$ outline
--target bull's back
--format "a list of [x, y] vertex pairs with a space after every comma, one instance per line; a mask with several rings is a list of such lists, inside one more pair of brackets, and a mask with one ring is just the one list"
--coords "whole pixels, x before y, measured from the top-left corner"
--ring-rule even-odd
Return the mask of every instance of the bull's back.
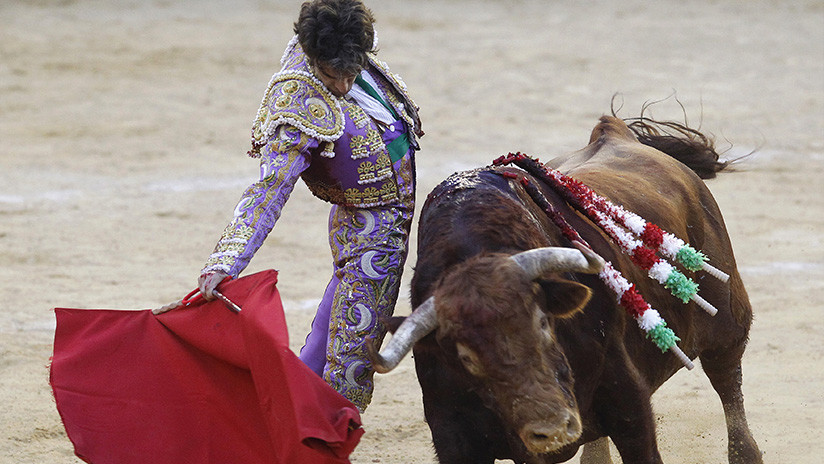
[[[686, 228], [685, 222], [690, 219], [699, 220], [704, 216], [700, 206], [701, 200], [712, 197], [701, 179], [687, 167], [666, 154], [638, 142], [622, 120], [605, 116], [594, 129], [588, 146], [570, 155], [552, 160], [549, 165], [583, 182], [600, 194], [652, 221], [675, 228], [674, 233], [684, 232]], [[713, 216], [721, 216], [713, 200], [707, 213]]]
[[670, 156], [638, 142], [622, 120], [605, 116], [594, 129], [588, 147], [568, 156], [554, 159], [549, 164], [568, 175], [583, 182], [598, 193], [629, 210], [654, 223], [703, 251], [723, 268], [734, 272], [735, 268], [731, 245], [719, 207], [703, 180], [688, 167]]
[[[593, 131], [589, 146], [568, 156], [554, 159], [548, 164], [581, 181], [600, 194], [678, 237], [705, 253], [713, 265], [730, 274], [730, 282], [724, 283], [698, 272], [693, 276], [700, 286], [700, 295], [720, 310], [716, 317], [709, 316], [693, 304], [686, 306], [664, 292], [662, 296], [649, 302], [660, 310], [669, 324], [683, 340], [681, 344], [687, 353], [694, 355], [705, 349], [713, 349], [712, 345], [722, 339], [729, 343], [736, 337], [745, 338], [751, 321], [751, 310], [746, 292], [737, 270], [732, 248], [720, 209], [703, 180], [688, 167], [670, 156], [638, 142], [621, 119], [604, 117]], [[651, 281], [623, 256], [620, 260], [625, 274], [642, 287], [655, 288], [658, 284]], [[639, 344], [645, 351], [649, 342], [645, 340]]]

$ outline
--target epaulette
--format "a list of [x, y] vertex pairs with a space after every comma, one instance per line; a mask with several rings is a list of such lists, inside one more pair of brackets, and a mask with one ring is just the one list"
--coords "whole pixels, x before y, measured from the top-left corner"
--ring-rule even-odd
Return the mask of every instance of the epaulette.
[[260, 156], [259, 149], [263, 147], [274, 134], [279, 125], [288, 124], [329, 146], [343, 134], [345, 122], [339, 100], [333, 96], [318, 79], [306, 71], [298, 69], [288, 69], [275, 74], [268, 85], [252, 128], [252, 149], [248, 155], [255, 157]]

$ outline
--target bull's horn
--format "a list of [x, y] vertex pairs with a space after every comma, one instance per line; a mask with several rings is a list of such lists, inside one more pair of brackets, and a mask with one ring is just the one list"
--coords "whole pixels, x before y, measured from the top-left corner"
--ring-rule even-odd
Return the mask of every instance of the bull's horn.
[[548, 247], [533, 249], [510, 256], [526, 273], [532, 280], [550, 272], [578, 272], [595, 274], [600, 272], [604, 265], [604, 260], [587, 246], [577, 241], [572, 243], [577, 249], [561, 247]]
[[389, 372], [396, 367], [416, 342], [434, 330], [438, 324], [434, 297], [431, 297], [418, 307], [403, 321], [382, 351], [372, 355], [372, 363], [375, 371], [381, 373]]

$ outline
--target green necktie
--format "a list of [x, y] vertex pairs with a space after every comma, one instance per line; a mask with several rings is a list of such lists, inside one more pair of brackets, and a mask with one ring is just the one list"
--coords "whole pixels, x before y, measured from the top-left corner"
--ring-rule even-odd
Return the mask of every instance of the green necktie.
[[[410, 141], [407, 133], [404, 133], [387, 145], [387, 150], [393, 163], [401, 159], [410, 149]], [[396, 111], [391, 105], [387, 104], [377, 91], [365, 80], [359, 74], [355, 79], [355, 83], [359, 85], [362, 89], [388, 109], [396, 120], [400, 119]]]

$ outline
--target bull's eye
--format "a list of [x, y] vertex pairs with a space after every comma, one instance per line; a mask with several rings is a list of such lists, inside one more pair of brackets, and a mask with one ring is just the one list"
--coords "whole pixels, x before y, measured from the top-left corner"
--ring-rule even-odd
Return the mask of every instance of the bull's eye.
[[462, 343], [457, 343], [456, 347], [458, 358], [466, 370], [471, 374], [475, 376], [479, 376], [483, 375], [483, 370], [477, 354], [471, 349]]
[[548, 317], [544, 315], [543, 314], [540, 320], [540, 326], [541, 330], [546, 338], [548, 339], [552, 339], [552, 333], [550, 323]]

